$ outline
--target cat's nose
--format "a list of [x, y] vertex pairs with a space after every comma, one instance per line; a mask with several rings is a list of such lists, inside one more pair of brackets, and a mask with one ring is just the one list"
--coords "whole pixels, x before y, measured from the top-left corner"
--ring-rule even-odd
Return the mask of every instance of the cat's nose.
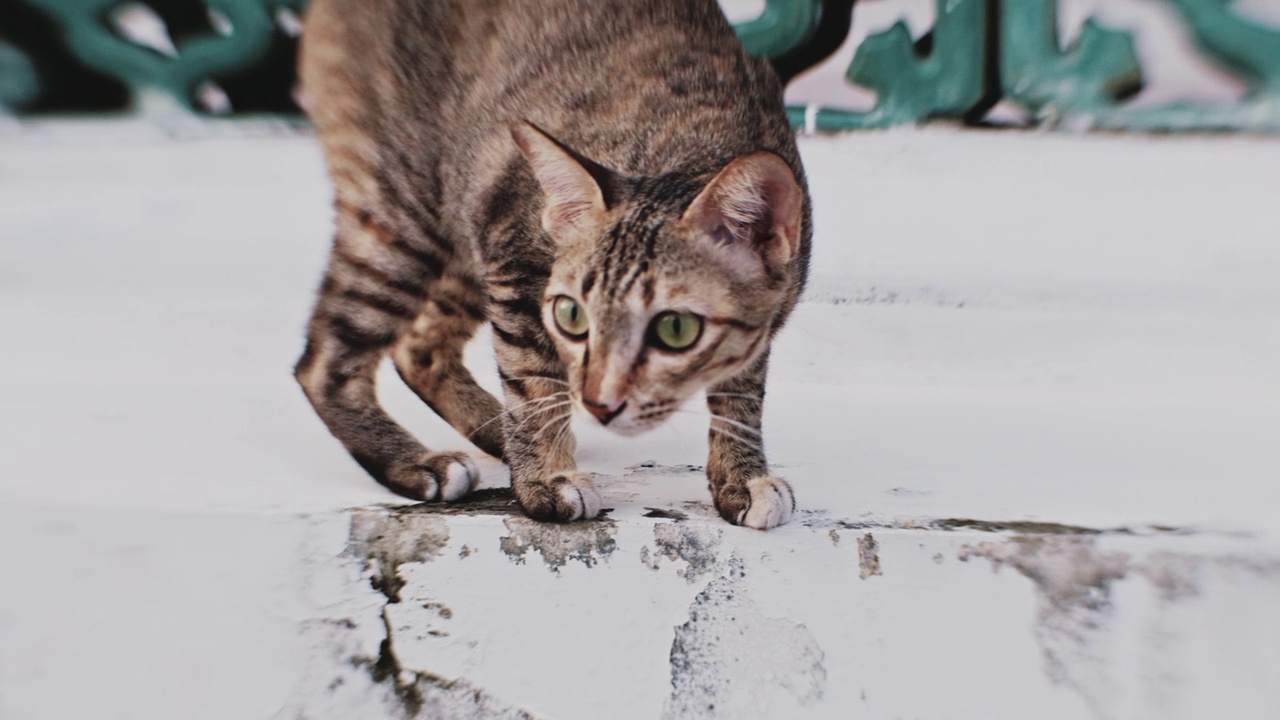
[[604, 404], [598, 404], [583, 397], [583, 404], [586, 410], [604, 425], [608, 425], [613, 419], [623, 412], [627, 403], [624, 401], [612, 408]]

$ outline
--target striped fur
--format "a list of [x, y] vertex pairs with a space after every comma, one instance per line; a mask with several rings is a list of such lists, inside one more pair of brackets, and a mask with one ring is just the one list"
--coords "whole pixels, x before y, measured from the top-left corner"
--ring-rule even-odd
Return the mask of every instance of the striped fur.
[[[802, 289], [808, 266], [810, 219], [803, 174], [781, 103], [781, 86], [771, 68], [744, 52], [714, 0], [311, 0], [299, 67], [305, 104], [319, 134], [335, 189], [335, 240], [295, 375], [324, 423], [371, 475], [397, 493], [425, 500], [456, 500], [479, 480], [465, 453], [427, 449], [390, 418], [376, 401], [375, 370], [386, 356], [421, 399], [482, 450], [507, 461], [520, 505], [533, 518], [566, 521], [595, 517], [602, 501], [590, 478], [577, 470], [568, 419], [575, 408], [587, 408], [623, 435], [659, 426], [691, 396], [705, 389], [712, 418], [708, 478], [717, 510], [730, 522], [764, 528], [784, 522], [795, 505], [788, 485], [769, 475], [760, 435], [769, 342], [791, 311]], [[492, 325], [505, 405], [479, 387], [462, 363], [462, 349], [486, 321]], [[664, 311], [690, 312], [703, 319], [701, 334], [688, 350], [669, 351], [653, 340], [652, 320]], [[591, 326], [584, 339], [558, 332], [552, 304], [562, 294], [579, 302]]]

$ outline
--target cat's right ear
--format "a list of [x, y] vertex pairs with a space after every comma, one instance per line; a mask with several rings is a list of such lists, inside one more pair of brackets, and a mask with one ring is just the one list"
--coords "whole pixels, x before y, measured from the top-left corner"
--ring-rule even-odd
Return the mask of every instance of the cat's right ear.
[[718, 173], [692, 203], [680, 221], [691, 227], [713, 247], [727, 255], [733, 265], [749, 271], [763, 268], [772, 272], [779, 272], [798, 255], [801, 239], [803, 216], [804, 192], [787, 162], [773, 152], [757, 151], [736, 158]]
[[560, 240], [602, 224], [608, 207], [601, 181], [596, 176], [607, 171], [575, 153], [530, 123], [520, 122], [512, 125], [510, 129], [513, 138], [530, 165], [543, 191], [545, 204], [542, 219], [542, 226], [553, 239]]

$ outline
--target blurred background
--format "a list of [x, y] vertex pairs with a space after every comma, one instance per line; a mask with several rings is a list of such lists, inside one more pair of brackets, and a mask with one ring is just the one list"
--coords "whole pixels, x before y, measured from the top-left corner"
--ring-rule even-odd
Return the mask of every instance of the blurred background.
[[[1280, 4], [1269, 0], [721, 0], [750, 50], [772, 58], [790, 83], [788, 94], [796, 124], [811, 130], [880, 127], [948, 119], [972, 124], [1139, 130], [1274, 130], [1280, 127]], [[57, 113], [124, 113], [160, 103], [159, 94], [198, 114], [213, 116], [274, 115], [297, 118], [293, 65], [305, 0], [0, 0], [0, 112], [25, 118]]]

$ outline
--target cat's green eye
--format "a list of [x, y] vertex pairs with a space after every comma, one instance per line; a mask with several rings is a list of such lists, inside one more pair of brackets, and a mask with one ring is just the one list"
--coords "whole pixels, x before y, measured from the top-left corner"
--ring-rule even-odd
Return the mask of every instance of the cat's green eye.
[[701, 318], [690, 313], [678, 312], [664, 312], [656, 317], [651, 325], [653, 338], [659, 346], [669, 350], [683, 350], [692, 346], [700, 337], [703, 324]]
[[558, 328], [571, 339], [580, 339], [586, 336], [589, 326], [588, 320], [585, 311], [578, 302], [566, 296], [559, 296], [554, 300], [553, 309], [553, 315]]

